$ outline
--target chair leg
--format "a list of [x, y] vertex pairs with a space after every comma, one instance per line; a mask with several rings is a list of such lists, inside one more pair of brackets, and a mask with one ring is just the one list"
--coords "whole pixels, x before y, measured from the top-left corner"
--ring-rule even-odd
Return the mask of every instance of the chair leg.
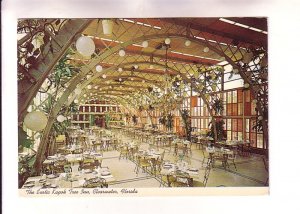
[[236, 172], [237, 170], [236, 165], [234, 159], [233, 162]]

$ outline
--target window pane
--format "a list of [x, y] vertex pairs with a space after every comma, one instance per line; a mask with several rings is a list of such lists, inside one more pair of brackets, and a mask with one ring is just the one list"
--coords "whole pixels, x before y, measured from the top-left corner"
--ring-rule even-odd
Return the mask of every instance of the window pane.
[[263, 148], [263, 134], [257, 134], [257, 147], [259, 148]]
[[231, 131], [227, 131], [227, 140], [230, 141], [232, 140], [231, 135]]
[[237, 103], [237, 91], [233, 91], [232, 94], [232, 101], [233, 103]]

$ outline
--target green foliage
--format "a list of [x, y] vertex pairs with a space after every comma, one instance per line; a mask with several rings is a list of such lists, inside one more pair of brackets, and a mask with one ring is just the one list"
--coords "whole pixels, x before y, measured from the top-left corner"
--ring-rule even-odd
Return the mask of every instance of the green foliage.
[[69, 106], [67, 110], [69, 112], [75, 114], [73, 113], [78, 113], [79, 110], [78, 109], [79, 105], [73, 102], [69, 105]]
[[263, 127], [262, 120], [257, 120], [255, 124], [253, 125], [252, 130], [253, 130], [257, 132], [262, 132], [263, 131]]
[[159, 118], [159, 123], [165, 126], [166, 124], [166, 122], [167, 120], [165, 115]]
[[90, 119], [89, 117], [90, 121], [90, 126], [94, 126], [95, 124], [95, 115], [90, 115]]
[[43, 104], [41, 107], [44, 112], [49, 114], [55, 101], [55, 100], [52, 94], [48, 93], [47, 92], [48, 96], [47, 99]]
[[170, 112], [167, 116], [166, 126], [169, 131], [171, 131], [173, 129], [173, 125], [174, 121], [173, 116]]
[[18, 127], [18, 145], [19, 149], [28, 148], [32, 148], [33, 144], [33, 142], [29, 137], [26, 132], [21, 128], [23, 127]]
[[189, 110], [188, 109], [184, 109], [179, 112], [181, 112], [181, 116], [183, 120], [184, 125], [186, 133], [186, 137], [188, 141], [189, 140], [190, 142], [191, 138], [191, 130], [192, 132], [191, 125], [191, 119], [189, 114]]
[[69, 52], [65, 54], [63, 58], [62, 57], [54, 68], [54, 72], [51, 79], [54, 80], [54, 85], [56, 86], [60, 85], [63, 86], [63, 84], [67, 81], [76, 73], [78, 73], [79, 69], [74, 66], [70, 64], [69, 63], [70, 59], [69, 56], [74, 54], [73, 52], [69, 51]]
[[54, 122], [52, 127], [54, 131], [58, 134], [64, 134], [66, 131], [68, 126], [69, 127], [71, 125], [71, 121], [70, 120], [66, 120], [62, 122], [54, 121], [56, 122]]
[[19, 157], [18, 165], [18, 169], [19, 181], [22, 183], [19, 183], [19, 187], [21, 187], [28, 177], [33, 176], [34, 176], [36, 172], [34, 166], [36, 158], [35, 153], [34, 155], [30, 155], [22, 156]]
[[[62, 121], [64, 122], [59, 122], [56, 120], [55, 120], [52, 127], [54, 131], [58, 134], [63, 134], [66, 130], [67, 127], [71, 125], [71, 122], [68, 120]], [[48, 92], [48, 97], [47, 99], [42, 106], [42, 110], [49, 115], [52, 109], [52, 105], [53, 107], [55, 103], [56, 102], [53, 95], [49, 93]], [[68, 107], [64, 105], [59, 112], [58, 115], [69, 115], [70, 113], [74, 113], [73, 114], [78, 112], [78, 106], [76, 103], [72, 102]]]
[[36, 159], [36, 156], [34, 155], [24, 155], [26, 156], [19, 157], [18, 168], [18, 169], [19, 174], [26, 173], [30, 173], [30, 175], [33, 171], [33, 167]]
[[[219, 120], [214, 123], [216, 123], [217, 139], [216, 139], [217, 141], [222, 140], [226, 138], [226, 133], [224, 129], [224, 126], [225, 122], [223, 120]], [[214, 129], [213, 123], [211, 122], [210, 121], [209, 126], [210, 130], [209, 131], [207, 134], [207, 136], [214, 138], [215, 138]]]
[[111, 120], [111, 118], [109, 114], [107, 114], [109, 113], [105, 114], [105, 128], [109, 128], [109, 123]]
[[223, 100], [221, 99], [216, 99], [212, 105], [212, 107], [215, 111], [217, 115], [222, 115], [223, 111], [224, 111]]
[[167, 130], [170, 131], [172, 130], [173, 126], [173, 121], [174, 123], [173, 116], [170, 112], [167, 116], [165, 115], [159, 118], [159, 123], [165, 126], [166, 126]]

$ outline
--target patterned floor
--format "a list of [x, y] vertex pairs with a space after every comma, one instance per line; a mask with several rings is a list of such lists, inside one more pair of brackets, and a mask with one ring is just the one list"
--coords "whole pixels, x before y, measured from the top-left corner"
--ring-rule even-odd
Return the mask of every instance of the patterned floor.
[[[268, 174], [265, 169], [263, 161], [261, 156], [252, 154], [248, 157], [237, 156], [236, 163], [237, 171], [232, 164], [229, 169], [225, 170], [220, 163], [216, 163], [214, 168], [212, 169], [207, 183], [207, 187], [243, 187], [266, 186], [266, 182], [268, 178]], [[119, 151], [108, 151], [104, 153], [103, 166], [108, 166], [115, 177], [117, 182], [109, 186], [117, 188], [132, 188], [155, 187], [161, 187], [160, 180], [156, 177], [146, 172], [141, 172], [137, 175], [134, 170], [136, 165], [131, 160], [121, 159], [119, 161]], [[201, 150], [194, 145], [192, 147], [192, 154], [190, 157], [191, 165], [196, 168], [200, 169], [199, 178], [198, 180], [203, 181], [204, 171], [202, 166], [203, 154]], [[166, 150], [165, 159], [172, 161], [176, 159], [176, 157], [173, 153], [173, 149], [159, 147], [160, 151]], [[147, 149], [150, 145], [146, 143], [141, 143], [140, 147]], [[137, 140], [122, 136], [123, 140], [128, 141], [135, 141]]]

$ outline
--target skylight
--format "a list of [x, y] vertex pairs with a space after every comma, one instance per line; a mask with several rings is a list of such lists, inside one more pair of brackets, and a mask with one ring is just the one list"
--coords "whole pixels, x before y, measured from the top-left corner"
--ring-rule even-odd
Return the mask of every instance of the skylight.
[[180, 54], [181, 55], [194, 57], [199, 58], [212, 60], [216, 60], [219, 61], [219, 59], [217, 59], [206, 57], [195, 55], [183, 53], [182, 52], [170, 51], [171, 53]]
[[257, 28], [252, 27], [247, 25], [232, 21], [228, 19], [222, 18], [219, 19], [219, 20], [230, 24], [238, 26], [243, 28], [252, 30], [258, 32], [265, 34], [269, 34], [267, 32]]
[[[161, 27], [153, 25], [148, 24], [141, 22], [136, 22], [136, 24], [141, 25], [147, 27], [153, 28], [161, 30]], [[118, 19], [120, 20], [131, 23], [135, 23], [135, 21], [128, 19]]]

